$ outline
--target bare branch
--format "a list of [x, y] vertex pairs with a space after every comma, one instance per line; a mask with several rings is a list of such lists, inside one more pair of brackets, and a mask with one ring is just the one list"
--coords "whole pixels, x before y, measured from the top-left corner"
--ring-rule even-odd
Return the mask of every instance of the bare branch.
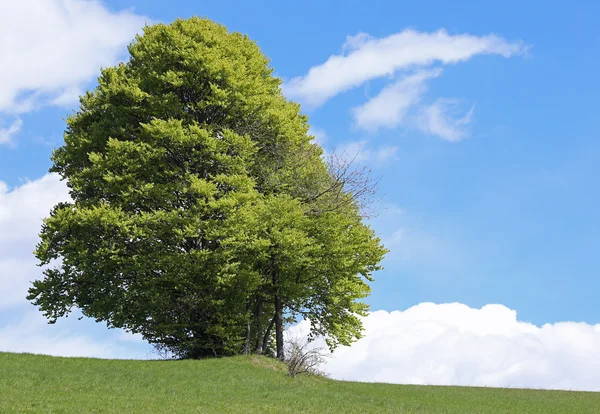
[[359, 209], [361, 216], [365, 218], [371, 218], [377, 215], [375, 198], [380, 177], [373, 178], [371, 169], [364, 165], [356, 164], [357, 154], [350, 158], [344, 154], [340, 155], [334, 152], [327, 156], [326, 161], [331, 180], [330, 185], [322, 191], [319, 197], [328, 193], [333, 197], [325, 207], [326, 211], [334, 211], [350, 204], [355, 204]]
[[288, 337], [285, 346], [285, 353], [286, 357], [285, 361], [288, 366], [288, 375], [292, 377], [302, 374], [325, 375], [320, 369], [321, 366], [330, 356], [323, 347], [311, 347], [309, 341], [301, 339], [297, 337]]

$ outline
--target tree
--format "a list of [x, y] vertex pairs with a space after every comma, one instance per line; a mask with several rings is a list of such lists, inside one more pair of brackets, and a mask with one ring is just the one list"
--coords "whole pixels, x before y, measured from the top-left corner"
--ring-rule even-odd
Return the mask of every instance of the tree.
[[286, 340], [286, 356], [285, 361], [288, 367], [288, 376], [295, 377], [301, 374], [318, 375], [323, 376], [326, 374], [320, 370], [322, 364], [326, 362], [328, 356], [323, 347], [314, 347], [306, 340], [300, 337], [288, 337]]
[[330, 346], [349, 343], [361, 335], [360, 315], [366, 313], [366, 306], [357, 301], [369, 293], [367, 282], [386, 252], [370, 228], [362, 222], [360, 196], [368, 186], [356, 187], [360, 176], [323, 162], [321, 149], [310, 141], [306, 117], [301, 114], [298, 105], [284, 99], [267, 60], [253, 41], [208, 20], [194, 18], [146, 27], [129, 47], [130, 61], [102, 70], [96, 89], [82, 96], [80, 109], [68, 118], [64, 145], [53, 152], [51, 171], [60, 174], [69, 186], [73, 202], [58, 204], [44, 223], [36, 253], [41, 265], [52, 265], [29, 291], [29, 297], [53, 323], [76, 307], [85, 315], [141, 335], [152, 344], [185, 358], [229, 355], [244, 352], [270, 352], [274, 333], [276, 356], [283, 359], [283, 331], [286, 321], [301, 316], [312, 320], [314, 334], [327, 334]]

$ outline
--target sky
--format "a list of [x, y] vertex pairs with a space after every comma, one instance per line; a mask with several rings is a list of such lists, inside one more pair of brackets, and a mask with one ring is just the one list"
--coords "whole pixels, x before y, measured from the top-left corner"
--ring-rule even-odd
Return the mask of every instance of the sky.
[[[379, 215], [369, 221], [390, 251], [367, 299], [373, 312], [365, 318], [365, 337], [352, 346], [337, 350], [325, 368], [333, 378], [404, 383], [480, 385], [600, 390], [600, 307], [596, 298], [600, 288], [600, 194], [597, 183], [600, 176], [599, 105], [600, 41], [596, 17], [600, 12], [597, 2], [518, 1], [486, 2], [306, 1], [299, 3], [268, 1], [221, 1], [217, 2], [138, 0], [6, 0], [0, 4], [0, 351], [120, 358], [152, 358], [157, 356], [139, 337], [75, 316], [48, 326], [38, 310], [24, 299], [30, 282], [42, 276], [32, 254], [42, 220], [54, 204], [69, 199], [66, 185], [48, 171], [52, 149], [61, 145], [65, 116], [78, 107], [78, 96], [94, 86], [100, 69], [127, 59], [126, 46], [145, 25], [198, 15], [209, 18], [254, 39], [269, 58], [288, 98], [298, 102], [309, 117], [312, 135], [327, 151], [345, 154], [370, 167], [374, 176], [381, 177], [377, 205]], [[302, 322], [289, 330], [302, 335], [308, 322]]]

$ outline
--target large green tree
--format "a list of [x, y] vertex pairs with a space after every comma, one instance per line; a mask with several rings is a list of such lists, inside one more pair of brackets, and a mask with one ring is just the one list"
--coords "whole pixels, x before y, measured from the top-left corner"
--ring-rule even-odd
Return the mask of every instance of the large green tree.
[[286, 321], [301, 316], [311, 321], [314, 335], [327, 335], [331, 347], [352, 342], [361, 335], [360, 317], [368, 309], [359, 300], [369, 294], [368, 282], [386, 251], [361, 216], [361, 196], [372, 190], [361, 174], [323, 162], [321, 149], [310, 140], [307, 121], [297, 105], [284, 98], [268, 61], [254, 42], [206, 19], [194, 18], [146, 27], [129, 47], [130, 60], [115, 67], [103, 69], [96, 88], [82, 97], [80, 109], [68, 117], [64, 145], [54, 151], [52, 171], [60, 174], [70, 188], [72, 202], [57, 205], [44, 223], [35, 255], [46, 268], [43, 279], [34, 282], [28, 296], [52, 322], [78, 307], [84, 315], [143, 335], [149, 342], [180, 357], [193, 358], [251, 352], [269, 353], [274, 342], [276, 357], [283, 358], [283, 331]]

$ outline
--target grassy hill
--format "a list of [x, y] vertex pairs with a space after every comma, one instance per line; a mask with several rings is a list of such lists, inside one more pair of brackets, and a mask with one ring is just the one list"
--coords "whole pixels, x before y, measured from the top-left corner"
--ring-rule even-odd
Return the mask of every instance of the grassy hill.
[[52, 357], [26, 354], [0, 353], [0, 412], [87, 413], [270, 413], [323, 413], [328, 412], [351, 413], [572, 413], [600, 413], [600, 393], [456, 387], [416, 386], [346, 382], [306, 376], [293, 379], [285, 376], [285, 367], [277, 361], [257, 356], [248, 356], [198, 361], [142, 361]]

